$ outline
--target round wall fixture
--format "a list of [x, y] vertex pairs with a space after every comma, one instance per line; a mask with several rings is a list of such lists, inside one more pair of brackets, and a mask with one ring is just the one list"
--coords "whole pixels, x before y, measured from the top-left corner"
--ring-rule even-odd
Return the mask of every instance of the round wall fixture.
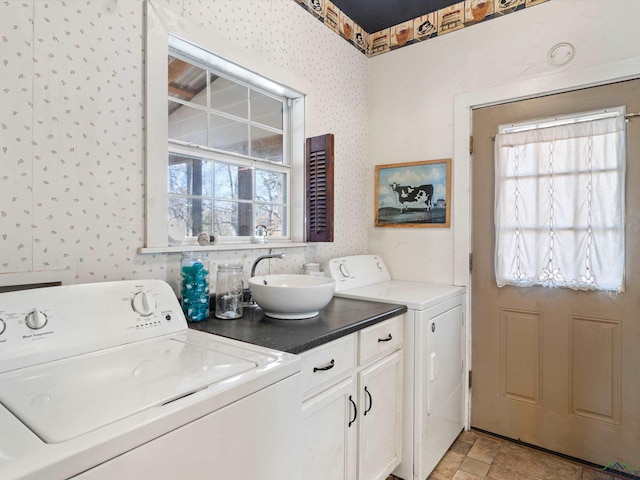
[[549, 50], [547, 58], [550, 64], [556, 66], [561, 66], [567, 64], [574, 56], [575, 52], [575, 48], [569, 43], [564, 42], [555, 45]]

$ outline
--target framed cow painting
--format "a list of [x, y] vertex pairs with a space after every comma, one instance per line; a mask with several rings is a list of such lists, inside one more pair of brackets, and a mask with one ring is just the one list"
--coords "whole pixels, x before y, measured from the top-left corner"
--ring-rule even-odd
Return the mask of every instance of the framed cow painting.
[[384, 165], [375, 166], [376, 181], [375, 186], [376, 216], [375, 225], [379, 227], [437, 227], [446, 228], [450, 227], [451, 198], [451, 159], [443, 159]]

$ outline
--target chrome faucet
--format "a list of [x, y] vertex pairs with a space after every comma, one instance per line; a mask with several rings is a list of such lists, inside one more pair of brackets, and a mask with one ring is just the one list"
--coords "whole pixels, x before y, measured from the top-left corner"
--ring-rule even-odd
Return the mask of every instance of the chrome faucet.
[[250, 276], [252, 277], [255, 276], [255, 271], [257, 266], [259, 262], [265, 259], [274, 258], [284, 259], [285, 255], [283, 252], [277, 252], [275, 253], [269, 254], [261, 256], [258, 257], [254, 262], [251, 268], [251, 272]]

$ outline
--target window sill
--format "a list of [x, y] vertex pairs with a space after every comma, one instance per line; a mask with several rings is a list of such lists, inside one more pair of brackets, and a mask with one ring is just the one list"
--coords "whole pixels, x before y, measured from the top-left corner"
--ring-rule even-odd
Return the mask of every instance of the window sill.
[[141, 247], [137, 250], [139, 254], [159, 254], [178, 253], [196, 251], [204, 252], [213, 251], [249, 250], [258, 249], [267, 249], [302, 248], [315, 245], [314, 243], [274, 242], [273, 243], [257, 244], [252, 243], [234, 244], [218, 244], [206, 246], [194, 245], [187, 245], [160, 247]]

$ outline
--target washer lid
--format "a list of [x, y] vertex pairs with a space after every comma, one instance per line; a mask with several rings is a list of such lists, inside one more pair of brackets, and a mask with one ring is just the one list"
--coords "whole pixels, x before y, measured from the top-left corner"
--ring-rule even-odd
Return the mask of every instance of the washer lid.
[[179, 338], [167, 338], [131, 344], [16, 370], [0, 375], [0, 402], [46, 443], [57, 443], [65, 441], [147, 409], [160, 406], [257, 367], [259, 363], [220, 350], [214, 342], [191, 344], [185, 336]]
[[335, 293], [335, 296], [355, 299], [376, 301], [384, 303], [402, 304], [413, 310], [424, 310], [440, 302], [464, 293], [465, 291], [464, 287], [448, 285], [433, 284], [395, 280], [388, 281], [366, 286], [342, 290]]

